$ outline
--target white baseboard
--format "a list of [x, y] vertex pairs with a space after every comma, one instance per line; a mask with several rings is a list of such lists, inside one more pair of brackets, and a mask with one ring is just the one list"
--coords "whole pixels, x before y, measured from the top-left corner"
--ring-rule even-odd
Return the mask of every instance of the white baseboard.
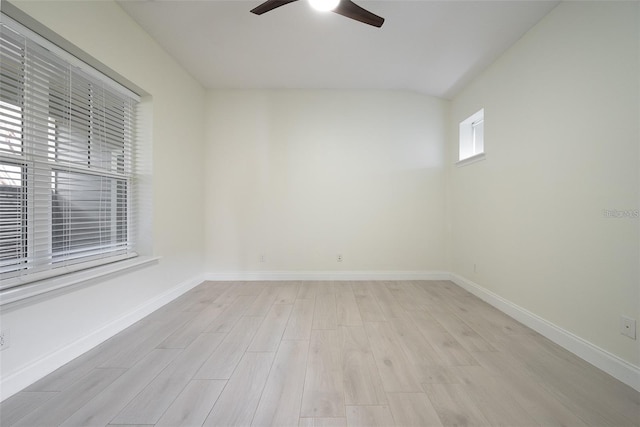
[[128, 313], [123, 315], [106, 325], [70, 344], [28, 365], [0, 380], [0, 402], [49, 374], [65, 364], [100, 344], [178, 297], [201, 283], [205, 280], [203, 274], [183, 282], [155, 298], [146, 302]]
[[484, 288], [470, 280], [452, 273], [451, 280], [455, 283], [501, 311], [527, 326], [586, 361], [636, 390], [640, 391], [640, 368], [573, 334]]
[[4, 400], [128, 327], [206, 280], [217, 281], [238, 281], [315, 280], [450, 280], [505, 313], [636, 390], [640, 391], [640, 368], [631, 364], [612, 354], [524, 309], [459, 275], [439, 271], [355, 272], [237, 272], [209, 273], [189, 279], [86, 336], [5, 377], [0, 380], [0, 401]]
[[441, 271], [254, 271], [252, 272], [212, 272], [205, 274], [206, 280], [215, 281], [296, 281], [300, 280], [319, 281], [338, 280], [353, 281], [400, 280], [450, 280], [451, 276], [450, 273]]

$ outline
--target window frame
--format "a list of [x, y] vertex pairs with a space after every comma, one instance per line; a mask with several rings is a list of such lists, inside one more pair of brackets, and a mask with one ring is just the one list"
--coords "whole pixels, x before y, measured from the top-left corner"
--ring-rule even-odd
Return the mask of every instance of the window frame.
[[[49, 257], [48, 268], [38, 269], [38, 263], [32, 271], [24, 274], [24, 270], [31, 268], [25, 260], [26, 267], [13, 270], [9, 273], [0, 273], [0, 305], [63, 286], [65, 282], [72, 283], [75, 279], [68, 277], [57, 277], [79, 272], [76, 277], [96, 275], [101, 271], [105, 274], [138, 265], [145, 264], [158, 258], [145, 257], [136, 261], [135, 241], [137, 224], [135, 201], [136, 194], [133, 155], [135, 135], [129, 134], [131, 147], [128, 160], [123, 152], [122, 163], [117, 153], [116, 158], [105, 162], [115, 164], [115, 171], [109, 171], [91, 165], [92, 139], [87, 139], [87, 168], [61, 167], [58, 163], [40, 159], [36, 165], [37, 150], [42, 156], [43, 144], [51, 147], [49, 136], [50, 122], [55, 122], [55, 118], [41, 119], [37, 126], [40, 130], [44, 129], [46, 136], [37, 140], [26, 136], [24, 132], [34, 132], [25, 121], [30, 105], [24, 94], [29, 84], [25, 73], [22, 77], [19, 97], [23, 100], [22, 105], [16, 107], [21, 113], [21, 152], [14, 155], [0, 152], [0, 163], [22, 167], [22, 185], [26, 187], [24, 213], [26, 224], [23, 229], [27, 260]], [[125, 249], [115, 256], [105, 256], [112, 252], [101, 247], [99, 255], [82, 257], [82, 262], [71, 262], [67, 259], [64, 265], [55, 266], [53, 243], [52, 213], [53, 207], [52, 184], [45, 179], [34, 179], [36, 166], [50, 176], [61, 171], [68, 173], [82, 173], [99, 177], [111, 182], [111, 189], [106, 191], [113, 196], [111, 202], [110, 234], [118, 236], [118, 218], [114, 219], [114, 210], [123, 209], [126, 227]], [[82, 61], [5, 14], [3, 9], [0, 23], [41, 46], [76, 69], [109, 87], [108, 91], [126, 96], [140, 103], [139, 95]], [[34, 233], [34, 220], [36, 214], [47, 219], [48, 223], [44, 228], [48, 236], [44, 245], [40, 241], [37, 245]], [[134, 105], [128, 116], [123, 112], [123, 121], [133, 120], [129, 123], [123, 123], [123, 138], [127, 138], [127, 125], [135, 122], [136, 110]], [[122, 184], [125, 189], [124, 205], [117, 200]], [[53, 93], [49, 89], [49, 99], [45, 102], [50, 110], [53, 103]], [[123, 164], [127, 162], [129, 169], [128, 175]], [[107, 106], [100, 113], [107, 115]], [[38, 253], [38, 246], [47, 248]], [[42, 199], [50, 198], [48, 206]], [[42, 287], [38, 282], [48, 281]], [[90, 130], [93, 122], [89, 120], [88, 125]], [[95, 114], [96, 109], [91, 109], [91, 115]], [[39, 146], [36, 150], [30, 144]], [[44, 147], [47, 154], [50, 148]], [[35, 193], [41, 193], [39, 199]], [[120, 163], [123, 167], [120, 174]]]
[[[459, 123], [459, 133], [458, 156], [456, 165], [461, 166], [476, 162], [485, 159], [484, 128], [484, 108], [481, 109], [464, 120]], [[480, 130], [481, 134], [479, 139], [477, 134], [479, 125], [483, 125]], [[478, 145], [478, 139], [482, 142]]]

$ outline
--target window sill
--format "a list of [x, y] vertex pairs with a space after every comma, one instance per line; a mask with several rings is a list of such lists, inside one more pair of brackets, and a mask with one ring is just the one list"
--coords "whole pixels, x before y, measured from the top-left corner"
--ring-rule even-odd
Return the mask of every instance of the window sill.
[[480, 153], [467, 158], [466, 158], [455, 163], [456, 166], [460, 167], [464, 166], [481, 161], [486, 159], [485, 153]]
[[14, 304], [48, 293], [83, 284], [87, 282], [99, 279], [104, 279], [110, 276], [158, 262], [161, 257], [136, 257], [121, 261], [54, 277], [0, 291], [0, 304], [3, 310]]

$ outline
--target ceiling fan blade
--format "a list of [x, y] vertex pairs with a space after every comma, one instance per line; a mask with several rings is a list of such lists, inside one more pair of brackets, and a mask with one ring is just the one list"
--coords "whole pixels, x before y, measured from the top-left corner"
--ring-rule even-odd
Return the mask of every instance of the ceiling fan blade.
[[261, 15], [272, 10], [285, 5], [293, 2], [298, 0], [268, 0], [251, 10], [251, 12], [257, 15]]
[[379, 28], [384, 24], [384, 18], [376, 15], [361, 7], [349, 0], [341, 0], [338, 6], [333, 11], [333, 12], [341, 15]]

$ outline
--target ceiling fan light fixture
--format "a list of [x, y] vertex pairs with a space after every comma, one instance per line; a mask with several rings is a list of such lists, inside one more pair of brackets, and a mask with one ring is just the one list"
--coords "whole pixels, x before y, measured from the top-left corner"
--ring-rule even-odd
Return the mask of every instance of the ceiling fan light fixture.
[[[323, 11], [330, 11], [348, 18], [379, 28], [382, 26], [385, 20], [381, 17], [359, 6], [351, 0], [308, 0], [313, 8]], [[297, 1], [299, 0], [267, 0], [250, 11], [258, 16], [280, 7]]]
[[309, 2], [314, 9], [320, 11], [324, 12], [333, 10], [337, 7], [340, 2], [340, 0], [309, 0]]

